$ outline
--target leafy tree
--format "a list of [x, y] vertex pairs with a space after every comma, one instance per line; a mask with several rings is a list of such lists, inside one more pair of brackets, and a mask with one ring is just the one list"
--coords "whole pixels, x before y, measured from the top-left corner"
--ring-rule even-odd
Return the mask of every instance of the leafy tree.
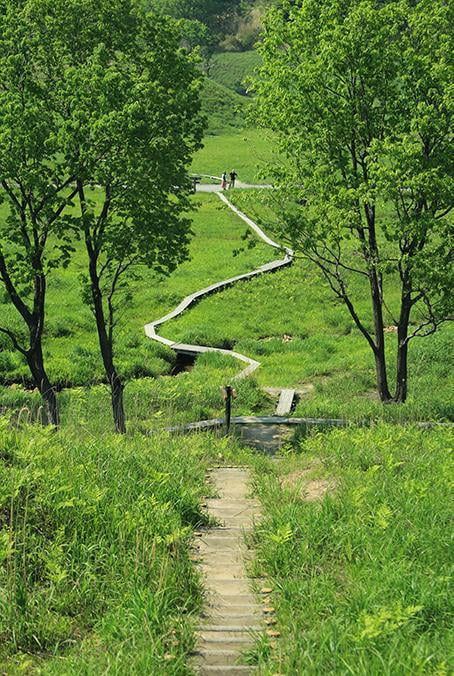
[[[335, 295], [343, 301], [374, 354], [379, 395], [382, 401], [404, 402], [407, 396], [408, 346], [412, 338], [433, 333], [452, 311], [452, 268], [449, 263], [452, 252], [452, 234], [448, 217], [453, 201], [452, 98], [453, 52], [452, 37], [453, 5], [442, 0], [376, 2], [372, 0], [284, 0], [268, 12], [262, 52], [264, 63], [257, 82], [258, 102], [256, 111], [258, 122], [277, 131], [286, 162], [275, 170], [276, 184], [281, 188], [273, 194], [280, 202], [280, 229], [283, 237], [320, 268]], [[396, 387], [393, 396], [389, 388], [385, 338], [385, 317], [390, 317], [397, 328]], [[369, 288], [372, 316], [362, 316], [351, 289], [354, 276], [363, 279]], [[398, 307], [392, 308], [390, 288], [397, 282], [400, 288]]]
[[[45, 241], [47, 257], [57, 246], [58, 256], [53, 254], [50, 267], [66, 262], [70, 252], [68, 238], [81, 236], [86, 248], [88, 261], [84, 297], [93, 310], [106, 377], [111, 389], [114, 420], [117, 431], [125, 431], [122, 382], [114, 361], [114, 337], [120, 303], [124, 299], [131, 273], [138, 266], [148, 266], [166, 274], [186, 257], [190, 228], [185, 212], [189, 210], [187, 169], [193, 150], [199, 146], [202, 130], [198, 89], [199, 77], [196, 68], [178, 45], [178, 38], [171, 23], [152, 15], [146, 17], [132, 0], [25, 0], [22, 12], [13, 11], [13, 2], [6, 0], [4, 20], [13, 33], [10, 49], [31, 65], [30, 90], [23, 95], [27, 105], [35, 104], [36, 116], [33, 123], [49, 118], [42, 140], [31, 134], [36, 144], [43, 143], [46, 155], [33, 157], [33, 168], [37, 176], [32, 206], [62, 185], [57, 206], [59, 220], [50, 212], [53, 228]], [[33, 271], [32, 251], [29, 258], [20, 220], [16, 218], [14, 240], [19, 242], [21, 265]], [[17, 38], [18, 25], [27, 38], [21, 42]], [[12, 266], [18, 257], [14, 248], [10, 246]], [[40, 310], [44, 321], [44, 294]], [[6, 129], [17, 129], [12, 122]], [[16, 179], [13, 172], [11, 180], [14, 187]], [[5, 106], [11, 105], [5, 95]]]
[[27, 361], [33, 380], [43, 397], [48, 421], [54, 424], [59, 423], [56, 396], [44, 364], [42, 341], [45, 324], [45, 305], [48, 273], [55, 267], [67, 264], [71, 249], [66, 226], [65, 208], [76, 193], [74, 177], [68, 174], [64, 159], [59, 153], [58, 129], [60, 125], [58, 108], [49, 104], [54, 93], [55, 75], [47, 64], [45, 43], [39, 44], [30, 32], [28, 23], [25, 19], [26, 3], [3, 0], [0, 4], [0, 205], [2, 209], [0, 220], [0, 282], [17, 314], [17, 322], [4, 317], [0, 318], [0, 330]]

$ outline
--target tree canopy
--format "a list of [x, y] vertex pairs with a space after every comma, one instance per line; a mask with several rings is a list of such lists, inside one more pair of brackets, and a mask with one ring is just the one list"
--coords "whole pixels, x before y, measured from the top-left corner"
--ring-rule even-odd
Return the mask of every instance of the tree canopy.
[[44, 327], [47, 277], [55, 266], [67, 265], [75, 242], [81, 238], [87, 250], [87, 284], [84, 297], [93, 309], [106, 376], [111, 388], [117, 429], [123, 430], [122, 385], [114, 365], [114, 333], [118, 292], [125, 289], [125, 276], [135, 265], [148, 265], [166, 274], [186, 257], [190, 231], [187, 216], [190, 187], [187, 172], [193, 150], [199, 147], [203, 127], [200, 113], [198, 69], [181, 49], [172, 24], [163, 17], [144, 14], [133, 0], [23, 0], [18, 8], [16, 1], [3, 0], [0, 15], [0, 160], [1, 200], [5, 202], [7, 215], [0, 223], [0, 279], [23, 324], [1, 324], [0, 329], [26, 358], [36, 384], [47, 401], [50, 421], [58, 422], [55, 395], [45, 372], [42, 344]]
[[[279, 227], [283, 237], [321, 269], [334, 294], [345, 303], [355, 323], [368, 342], [375, 357], [378, 389], [382, 401], [405, 401], [407, 394], [407, 356], [410, 339], [434, 332], [452, 313], [452, 230], [448, 215], [453, 203], [452, 91], [453, 69], [453, 5], [442, 0], [421, 0], [413, 4], [404, 0], [383, 3], [372, 0], [284, 0], [268, 12], [261, 52], [264, 62], [256, 84], [257, 96], [256, 120], [277, 132], [286, 162], [274, 169], [275, 180], [280, 189], [272, 194], [279, 203]], [[397, 380], [394, 396], [390, 392], [385, 339], [385, 319], [397, 328]], [[354, 275], [366, 281], [370, 293], [371, 315], [360, 316], [351, 287]], [[392, 305], [385, 281], [390, 274], [400, 282], [400, 299]]]

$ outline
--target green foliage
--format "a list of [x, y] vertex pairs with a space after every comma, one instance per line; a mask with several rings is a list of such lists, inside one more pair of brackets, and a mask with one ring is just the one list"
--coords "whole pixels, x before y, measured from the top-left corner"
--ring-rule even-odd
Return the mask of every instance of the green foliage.
[[[199, 147], [202, 130], [199, 95], [200, 75], [194, 63], [179, 47], [179, 37], [170, 20], [141, 12], [135, 3], [87, 0], [83, 3], [41, 0], [27, 0], [19, 4], [6, 0], [0, 11], [0, 60], [2, 83], [0, 90], [0, 165], [2, 177], [0, 199], [8, 208], [0, 223], [0, 280], [27, 329], [29, 346], [23, 341], [23, 335], [2, 324], [0, 328], [27, 361], [35, 383], [49, 404], [51, 422], [58, 423], [55, 398], [44, 367], [41, 342], [45, 324], [47, 275], [56, 267], [67, 267], [76, 240], [82, 237], [87, 249], [87, 281], [82, 297], [93, 309], [107, 379], [114, 393], [119, 384], [113, 358], [113, 336], [120, 306], [129, 303], [127, 280], [136, 265], [146, 265], [166, 275], [187, 257], [190, 232], [187, 170], [193, 151]], [[79, 208], [71, 208], [75, 199]]]
[[[391, 398], [387, 385], [382, 316], [389, 298], [381, 277], [392, 270], [399, 279], [401, 302], [394, 322], [398, 328], [398, 359], [396, 401], [406, 400], [406, 350], [412, 337], [432, 333], [452, 312], [452, 281], [449, 270], [452, 229], [447, 216], [452, 205], [453, 184], [452, 125], [452, 4], [441, 1], [375, 3], [369, 0], [307, 0], [301, 3], [281, 3], [267, 14], [265, 38], [260, 49], [264, 62], [258, 74], [256, 120], [279, 134], [279, 145], [289, 161], [275, 170], [275, 179], [280, 188], [271, 195], [278, 221], [275, 227], [289, 243], [320, 267], [334, 294], [346, 304], [353, 319], [367, 340], [377, 359], [377, 385], [383, 401]], [[374, 331], [368, 329], [349, 292], [355, 275], [368, 279], [374, 312]], [[409, 329], [410, 316], [416, 324]]]
[[197, 21], [203, 23], [219, 38], [234, 27], [237, 16], [242, 12], [243, 0], [143, 0], [150, 8], [163, 14], [171, 16], [177, 19], [183, 19]]
[[[296, 454], [291, 454], [277, 466], [257, 461], [256, 486], [265, 508], [265, 519], [256, 529], [257, 569], [269, 576], [281, 635], [279, 653], [268, 651], [268, 661], [261, 663], [264, 672], [298, 673], [304, 663], [304, 673], [406, 674], [450, 673], [449, 657], [452, 653], [452, 599], [449, 531], [452, 458], [448, 452], [453, 442], [452, 432], [444, 429], [427, 430], [381, 425], [371, 429], [348, 429], [319, 434], [304, 441]], [[329, 485], [328, 493], [310, 502], [304, 498], [309, 487]], [[266, 651], [262, 651], [262, 660], [266, 660]]]
[[162, 437], [117, 439], [112, 436], [84, 437], [50, 433], [35, 427], [14, 433], [3, 418], [0, 433], [0, 630], [1, 635], [0, 662], [3, 671], [40, 665], [43, 673], [93, 673], [113, 669], [117, 672], [154, 673], [182, 673], [182, 666], [193, 639], [188, 617], [200, 608], [200, 590], [197, 576], [189, 560], [187, 543], [193, 529], [206, 519], [198, 510], [204, 485], [205, 458], [223, 448], [209, 437], [183, 439]]

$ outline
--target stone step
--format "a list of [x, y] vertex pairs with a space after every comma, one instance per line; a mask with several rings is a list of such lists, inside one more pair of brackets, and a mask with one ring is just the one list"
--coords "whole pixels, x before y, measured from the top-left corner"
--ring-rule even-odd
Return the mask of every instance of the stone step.
[[249, 581], [245, 579], [219, 579], [210, 580], [209, 591], [217, 594], [222, 597], [231, 595], [246, 594], [251, 593]]
[[246, 674], [250, 674], [254, 672], [255, 668], [250, 666], [234, 665], [223, 665], [221, 666], [206, 666], [201, 668], [200, 673], [199, 671], [200, 676], [210, 676], [213, 674], [219, 674], [223, 676], [243, 676]]
[[222, 538], [220, 537], [229, 538], [241, 538], [245, 528], [237, 527], [229, 527], [217, 526], [211, 528], [208, 530], [201, 530], [201, 535], [197, 539], [201, 539], [203, 540], [209, 538]]
[[215, 563], [214, 564], [207, 561], [201, 561], [198, 565], [199, 570], [205, 575], [209, 584], [213, 580], [244, 580], [245, 576], [245, 569], [244, 564], [233, 564], [220, 566]]
[[239, 551], [236, 549], [220, 550], [215, 548], [213, 549], [202, 549], [198, 553], [200, 563], [204, 562], [208, 564], [215, 563], [221, 565], [241, 565], [247, 558], [247, 550]]
[[263, 631], [264, 627], [257, 622], [257, 618], [254, 617], [255, 624], [249, 624], [245, 625], [241, 624], [228, 624], [222, 622], [222, 618], [220, 618], [219, 623], [213, 622], [212, 620], [210, 624], [203, 624], [198, 627], [203, 632], [233, 632], [239, 633], [244, 632], [247, 634], [251, 632], [258, 632]]
[[214, 531], [210, 536], [203, 537], [198, 540], [195, 547], [200, 550], [205, 550], [211, 547], [218, 550], [223, 548], [226, 549], [230, 549], [235, 548], [235, 550], [248, 549], [244, 541], [242, 534], [238, 535], [218, 535], [218, 531]]
[[207, 650], [203, 649], [197, 652], [197, 661], [200, 666], [211, 665], [231, 665], [237, 663], [241, 657], [241, 651], [235, 650], [230, 650], [225, 648], [215, 649], [211, 649]]
[[201, 649], [207, 649], [211, 648], [216, 649], [222, 649], [227, 646], [231, 649], [242, 651], [246, 647], [251, 645], [252, 641], [251, 637], [247, 635], [243, 635], [237, 638], [231, 638], [228, 636], [223, 638], [219, 638], [219, 634], [215, 633], [212, 638], [201, 638], [197, 647], [196, 650]]
[[213, 532], [214, 533], [218, 532], [223, 529], [228, 530], [236, 529], [240, 533], [249, 533], [253, 530], [254, 522], [259, 520], [259, 514], [253, 514], [252, 512], [248, 514], [212, 514], [219, 522], [219, 524]]
[[254, 626], [261, 622], [262, 618], [258, 613], [248, 612], [250, 613], [245, 612], [244, 614], [239, 613], [233, 614], [229, 614], [225, 613], [214, 614], [210, 613], [202, 616], [201, 626], [207, 625], [215, 625], [219, 624], [225, 626], [243, 626], [245, 627]]
[[215, 617], [211, 616], [206, 618], [199, 624], [199, 629], [213, 630], [217, 627], [221, 630], [243, 631], [247, 632], [263, 631], [264, 627], [261, 623], [261, 617], [254, 615], [247, 615], [245, 616], [223, 616]]
[[[253, 524], [260, 519], [254, 520], [253, 515], [227, 516], [219, 517], [220, 524], [227, 528], [235, 527], [242, 532], [249, 533], [253, 531]], [[260, 515], [254, 515], [258, 517]]]
[[212, 507], [216, 508], [221, 505], [227, 509], [235, 508], [239, 507], [250, 508], [261, 508], [261, 504], [256, 500], [241, 498], [236, 499], [232, 498], [209, 498], [205, 499], [205, 503], [207, 507], [211, 510]]
[[260, 511], [262, 506], [247, 501], [247, 504], [243, 501], [230, 501], [216, 500], [209, 508], [209, 513], [214, 514], [222, 510], [223, 512], [231, 514], [240, 513], [244, 512], [249, 513], [252, 511]]
[[222, 594], [211, 591], [212, 592], [208, 592], [208, 608], [214, 608], [218, 609], [223, 608], [232, 608], [243, 605], [253, 606], [257, 607], [257, 603], [253, 594], [249, 591], [246, 593], [240, 593]]
[[[221, 507], [218, 509], [214, 509], [210, 510], [210, 516], [214, 517], [219, 522], [212, 531], [214, 532], [218, 529], [229, 525], [236, 526], [252, 526], [255, 521], [262, 517], [262, 513], [255, 509], [241, 509], [235, 510], [233, 509], [225, 510]], [[239, 519], [242, 519], [241, 523], [235, 522]]]
[[226, 627], [234, 627], [232, 628], [242, 627], [248, 630], [249, 628], [258, 626], [262, 619], [258, 614], [248, 613], [241, 615], [238, 614], [234, 615], [213, 615], [211, 614], [204, 617], [200, 626], [207, 627], [213, 627], [217, 626]]
[[205, 627], [199, 629], [198, 634], [201, 639], [207, 641], [223, 642], [227, 639], [235, 640], [244, 638], [250, 640], [243, 643], [251, 645], [254, 643], [253, 637], [250, 633], [251, 630], [247, 631], [242, 629], [240, 630], [236, 630], [232, 627], [228, 627], [223, 630], [219, 628], [212, 629]]
[[259, 617], [263, 616], [263, 608], [257, 604], [230, 604], [228, 605], [222, 604], [222, 606], [210, 606], [206, 608], [204, 616], [209, 617], [244, 617], [253, 615]]
[[228, 467], [221, 466], [223, 467], [213, 467], [208, 469], [208, 472], [211, 477], [222, 477], [227, 474], [231, 475], [238, 474], [247, 481], [249, 476], [249, 472], [242, 467], [236, 466], [232, 466]]

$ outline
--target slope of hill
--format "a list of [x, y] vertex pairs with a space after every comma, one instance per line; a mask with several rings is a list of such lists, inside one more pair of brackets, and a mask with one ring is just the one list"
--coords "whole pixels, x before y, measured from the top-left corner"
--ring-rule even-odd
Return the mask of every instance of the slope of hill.
[[202, 99], [202, 109], [207, 118], [207, 128], [206, 133], [210, 135], [215, 135], [243, 128], [246, 124], [246, 106], [247, 102], [246, 98], [212, 79], [208, 77], [204, 84]]
[[242, 95], [247, 94], [247, 86], [245, 81], [252, 75], [255, 68], [260, 65], [261, 58], [256, 51], [252, 50], [244, 52], [222, 52], [214, 55], [211, 64], [209, 74], [210, 78], [220, 84]]

